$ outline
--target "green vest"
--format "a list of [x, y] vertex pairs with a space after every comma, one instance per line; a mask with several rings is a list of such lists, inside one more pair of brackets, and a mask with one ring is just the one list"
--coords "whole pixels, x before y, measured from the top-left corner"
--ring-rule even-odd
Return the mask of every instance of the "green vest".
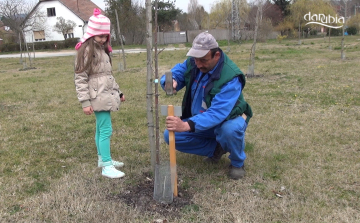
[[[211, 102], [215, 95], [221, 91], [221, 87], [225, 84], [230, 81], [235, 77], [238, 77], [244, 88], [246, 82], [244, 75], [234, 62], [229, 59], [225, 54], [221, 52], [221, 57], [217, 67], [214, 71], [209, 80], [205, 88], [205, 102], [208, 108], [211, 106]], [[196, 66], [193, 58], [189, 57], [187, 60], [187, 70], [184, 75], [185, 79], [185, 83], [186, 89], [183, 100], [182, 104], [182, 108], [183, 112], [182, 118], [187, 118], [191, 117], [191, 101], [190, 90], [193, 83], [196, 77], [198, 70]], [[230, 113], [226, 120], [232, 119], [244, 113], [248, 116], [247, 117], [246, 122], [248, 123], [253, 114], [250, 106], [245, 100], [242, 93], [241, 93], [234, 107]]]

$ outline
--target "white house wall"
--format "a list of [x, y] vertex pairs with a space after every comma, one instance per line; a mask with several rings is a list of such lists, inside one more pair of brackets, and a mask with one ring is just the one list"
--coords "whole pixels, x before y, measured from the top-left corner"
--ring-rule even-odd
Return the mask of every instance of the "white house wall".
[[[57, 1], [47, 1], [43, 2], [40, 2], [38, 6], [39, 11], [43, 13], [47, 16], [47, 8], [55, 8], [56, 16], [50, 17], [46, 17], [45, 25], [48, 28], [44, 29], [45, 33], [45, 41], [53, 41], [64, 40], [64, 35], [53, 30], [57, 20], [58, 17], [62, 17], [66, 20], [71, 20], [76, 23], [76, 27], [73, 30], [74, 38], [81, 38], [83, 35], [85, 29], [86, 31], [86, 26], [82, 20], [66, 7], [61, 3]], [[25, 33], [25, 38], [28, 43], [37, 42], [41, 41], [35, 41], [33, 32], [32, 30]], [[37, 31], [39, 30], [34, 30]]]

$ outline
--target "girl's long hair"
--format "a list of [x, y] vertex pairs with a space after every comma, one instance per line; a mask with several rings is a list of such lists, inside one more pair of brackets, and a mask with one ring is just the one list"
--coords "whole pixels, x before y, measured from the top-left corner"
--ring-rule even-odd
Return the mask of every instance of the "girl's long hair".
[[[97, 65], [99, 61], [98, 62], [99, 58], [95, 57], [95, 48], [98, 50], [102, 50], [101, 46], [95, 42], [94, 37], [90, 37], [92, 38], [87, 39], [81, 46], [77, 53], [75, 65], [75, 73], [81, 73], [85, 71], [89, 74], [93, 73], [92, 72], [93, 65]], [[109, 48], [109, 37], [105, 43], [104, 44], [104, 49], [109, 58], [111, 64], [111, 60]]]

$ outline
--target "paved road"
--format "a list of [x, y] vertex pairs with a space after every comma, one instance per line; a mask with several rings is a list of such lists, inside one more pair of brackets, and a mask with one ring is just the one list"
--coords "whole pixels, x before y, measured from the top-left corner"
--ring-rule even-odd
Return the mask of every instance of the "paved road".
[[[58, 51], [40, 52], [36, 52], [35, 55], [36, 58], [52, 57], [69, 56], [75, 55], [76, 51], [74, 50], [60, 50], [62, 51]], [[146, 49], [124, 49], [125, 53], [137, 53], [146, 52]], [[20, 58], [20, 53], [16, 54], [6, 54], [0, 55], [0, 58]], [[165, 48], [164, 51], [178, 50], [187, 49], [185, 48], [177, 48], [171, 47], [173, 48]], [[119, 52], [122, 53], [122, 51], [121, 50], [115, 50], [113, 52], [114, 54], [118, 54]], [[159, 48], [158, 51], [162, 50], [162, 48]], [[31, 55], [32, 56], [33, 56], [32, 52]]]

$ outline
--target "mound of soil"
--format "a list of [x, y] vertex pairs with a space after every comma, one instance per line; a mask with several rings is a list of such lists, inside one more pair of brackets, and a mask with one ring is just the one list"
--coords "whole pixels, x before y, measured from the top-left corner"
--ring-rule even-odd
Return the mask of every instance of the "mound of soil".
[[122, 193], [113, 196], [109, 196], [108, 199], [115, 200], [113, 199], [120, 200], [125, 203], [130, 207], [135, 208], [141, 212], [158, 213], [165, 217], [171, 218], [175, 218], [180, 216], [182, 208], [183, 208], [194, 203], [191, 200], [193, 196], [190, 192], [181, 188], [181, 186], [178, 186], [178, 197], [174, 197], [172, 203], [168, 204], [164, 204], [157, 201], [153, 199], [154, 187], [154, 180], [149, 173], [144, 173], [138, 184], [132, 186], [128, 186]]

